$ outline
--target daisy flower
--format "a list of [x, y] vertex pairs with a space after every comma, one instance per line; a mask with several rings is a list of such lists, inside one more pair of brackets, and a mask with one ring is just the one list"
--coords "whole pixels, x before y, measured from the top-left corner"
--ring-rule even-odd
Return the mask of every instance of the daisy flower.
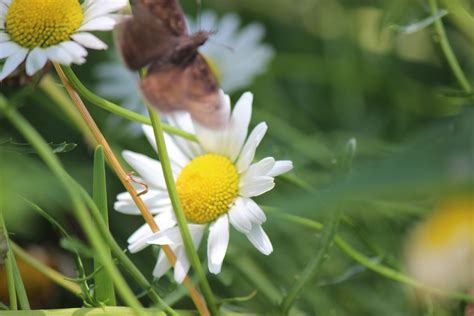
[[[219, 81], [223, 90], [230, 93], [250, 85], [254, 78], [265, 71], [269, 62], [275, 53], [270, 45], [261, 43], [265, 33], [263, 25], [255, 22], [240, 29], [240, 18], [235, 14], [226, 14], [220, 19], [211, 11], [204, 11], [201, 16], [201, 27], [192, 18], [187, 18], [188, 28], [191, 33], [200, 30], [212, 30], [217, 32], [200, 49], [201, 54], [205, 57]], [[138, 113], [146, 114], [147, 112], [137, 89], [139, 79], [137, 75], [127, 69], [116, 59], [111, 62], [102, 64], [97, 68], [96, 75], [99, 80], [97, 87], [97, 92], [105, 97], [120, 100], [123, 106]], [[142, 133], [140, 128], [136, 123], [131, 123], [132, 127], [128, 130], [136, 134]], [[120, 119], [114, 117], [109, 120], [108, 125], [115, 129]]]
[[[266, 219], [264, 212], [252, 198], [260, 195], [273, 189], [275, 177], [292, 169], [292, 161], [277, 161], [272, 157], [267, 157], [253, 164], [256, 149], [267, 131], [267, 125], [263, 122], [257, 125], [247, 137], [252, 108], [252, 93], [246, 92], [239, 100], [231, 114], [229, 96], [223, 96], [223, 106], [227, 108], [228, 123], [225, 128], [218, 130], [208, 129], [193, 121], [188, 113], [174, 113], [168, 119], [172, 125], [196, 135], [200, 143], [194, 143], [182, 138], [165, 135], [177, 189], [195, 246], [198, 247], [206, 231], [209, 230], [207, 245], [208, 265], [209, 271], [215, 274], [219, 273], [227, 250], [231, 225], [239, 232], [243, 233], [248, 239], [261, 253], [268, 255], [273, 251], [272, 245], [262, 226]], [[154, 235], [147, 224], [138, 229], [128, 240], [130, 252], [136, 252], [142, 250], [150, 244], [169, 245], [176, 255], [177, 260], [173, 275], [178, 283], [182, 281], [190, 267], [168, 194], [160, 163], [144, 155], [124, 150], [123, 157], [137, 172], [150, 189], [142, 198], [152, 213], [156, 214], [155, 219], [161, 231]], [[113, 208], [122, 213], [138, 215], [139, 211], [128, 193], [120, 193]], [[153, 274], [159, 279], [171, 266], [161, 250]], [[156, 151], [152, 127], [144, 126], [144, 133]]]
[[113, 29], [117, 21], [118, 16], [111, 13], [120, 9], [129, 2], [125, 0], [85, 0], [81, 5], [78, 0], [43, 0], [39, 1], [25, 0], [0, 0], [0, 60], [6, 59], [0, 74], [0, 80], [4, 79], [26, 60], [25, 66], [27, 75], [32, 76], [46, 64], [48, 60], [65, 65], [84, 63], [88, 51], [84, 48], [99, 49], [106, 49], [107, 45], [89, 32], [91, 31], [104, 31]]
[[191, 18], [187, 17], [188, 27], [191, 33], [201, 30], [211, 30], [217, 32], [200, 49], [200, 51], [210, 65], [217, 77], [223, 90], [229, 92], [233, 92], [249, 85], [255, 77], [265, 71], [269, 62], [274, 54], [274, 50], [270, 45], [261, 43], [265, 34], [265, 30], [262, 24], [253, 22], [240, 30], [240, 19], [238, 15], [234, 14], [227, 14], [220, 18], [213, 11], [204, 11], [200, 16], [199, 23]]
[[466, 289], [474, 283], [474, 200], [472, 196], [460, 196], [443, 202], [434, 213], [416, 227], [407, 242], [406, 251], [406, 264], [408, 272], [414, 277], [425, 284], [434, 287], [445, 289]]

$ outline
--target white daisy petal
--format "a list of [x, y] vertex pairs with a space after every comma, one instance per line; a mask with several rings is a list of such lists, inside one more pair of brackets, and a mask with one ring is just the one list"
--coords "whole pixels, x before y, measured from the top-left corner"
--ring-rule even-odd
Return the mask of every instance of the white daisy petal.
[[258, 124], [251, 133], [248, 139], [243, 148], [236, 165], [239, 172], [241, 173], [245, 172], [253, 160], [254, 158], [256, 149], [260, 143], [264, 136], [266, 132], [268, 127], [267, 127], [266, 123], [262, 122], [263, 123]]
[[174, 140], [169, 134], [165, 133], [164, 134], [164, 135], [166, 146], [169, 156], [173, 163], [180, 167], [179, 169], [183, 168], [188, 164], [190, 160], [181, 150], [177, 145]]
[[77, 31], [81, 32], [88, 31], [105, 31], [112, 30], [116, 24], [116, 20], [108, 16], [101, 16], [90, 20], [82, 25]]
[[73, 61], [74, 59], [72, 55], [66, 50], [58, 45], [46, 47], [45, 52], [49, 60], [64, 65], [70, 65]]
[[4, 79], [14, 71], [25, 59], [28, 52], [28, 50], [26, 49], [20, 49], [13, 54], [9, 56], [6, 60], [1, 73], [0, 74], [0, 82]]
[[273, 157], [268, 157], [263, 159], [258, 162], [251, 165], [243, 175], [243, 177], [245, 177], [249, 179], [251, 179], [255, 177], [266, 176], [273, 169], [275, 165], [275, 161]]
[[[168, 133], [164, 133], [165, 142], [169, 157], [179, 170], [183, 168], [189, 161], [189, 159], [182, 151], [177, 145], [172, 137]], [[142, 129], [149, 142], [157, 152], [156, 142], [153, 129], [151, 126], [146, 125], [142, 125]]]
[[[147, 193], [140, 196], [143, 201], [144, 201], [146, 205], [153, 206], [163, 206], [169, 204], [169, 197], [167, 191], [156, 190], [150, 189]], [[121, 201], [130, 203], [134, 203], [134, 202], [131, 196], [128, 192], [123, 192], [117, 195], [117, 201]], [[143, 180], [138, 177], [133, 178], [137, 181], [143, 182]], [[141, 186], [133, 186], [138, 190], [143, 189]]]
[[[129, 244], [128, 248], [130, 252], [135, 253], [144, 249], [149, 245], [148, 240], [154, 235], [149, 225], [144, 223], [137, 231], [131, 235], [127, 241]], [[172, 212], [163, 213], [158, 215], [154, 217], [154, 219], [159, 228], [163, 230], [167, 230], [176, 225], [176, 221]]]
[[172, 228], [155, 233], [154, 235], [149, 238], [147, 242], [150, 244], [163, 245], [174, 245], [183, 244], [180, 232], [178, 227], [172, 227]]
[[47, 56], [45, 50], [41, 48], [37, 47], [36, 47], [29, 53], [27, 58], [26, 61], [26, 72], [28, 76], [32, 76], [33, 75], [38, 71], [43, 68], [47, 61]]
[[256, 202], [249, 198], [243, 198], [245, 203], [245, 205], [249, 213], [251, 220], [254, 224], [256, 224], [260, 225], [266, 221], [266, 216], [262, 209], [260, 208]]
[[271, 242], [266, 234], [260, 225], [253, 225], [253, 226], [250, 232], [246, 235], [249, 241], [262, 253], [266, 255], [268, 255], [272, 253], [273, 249]]
[[[161, 230], [161, 231], [156, 233], [148, 239], [148, 244], [167, 245], [175, 245], [183, 243], [180, 231], [178, 225], [170, 228]], [[204, 231], [205, 225], [192, 224], [188, 224], [188, 228], [192, 236], [193, 240], [200, 240]]]
[[144, 224], [136, 231], [131, 235], [127, 241], [129, 242], [128, 248], [131, 253], [135, 253], [140, 251], [147, 247], [148, 245], [147, 241], [150, 236], [152, 236], [153, 233], [151, 229], [148, 224]]
[[98, 1], [90, 5], [86, 10], [84, 16], [84, 22], [87, 22], [93, 19], [102, 15], [105, 15], [111, 12], [117, 11], [121, 9], [128, 4], [128, 0], [115, 0], [113, 1]]
[[247, 136], [251, 115], [252, 107], [253, 95], [249, 92], [245, 92], [240, 98], [236, 104], [232, 114], [229, 133], [226, 146], [227, 148], [227, 154], [231, 161], [235, 161], [237, 157], [241, 150]]
[[166, 186], [161, 165], [161, 163], [142, 154], [136, 153], [129, 151], [124, 151], [122, 154], [123, 158], [134, 168], [149, 186], [165, 190], [166, 190]]
[[10, 38], [8, 34], [0, 31], [0, 43], [3, 42], [11, 41], [10, 40]]
[[227, 214], [224, 214], [211, 224], [209, 228], [209, 233], [207, 249], [208, 259], [208, 268], [211, 273], [217, 274], [221, 271], [221, 267], [227, 250], [229, 239], [229, 222]]
[[[114, 209], [119, 212], [123, 214], [134, 215], [141, 215], [140, 211], [134, 202], [122, 201], [116, 201], [114, 204]], [[151, 205], [147, 204], [149, 210], [151, 214], [156, 214], [166, 212], [170, 210], [171, 208], [171, 201], [168, 199], [162, 201], [163, 205]]]
[[233, 227], [240, 232], [245, 234], [249, 233], [252, 227], [252, 223], [249, 217], [248, 211], [243, 199], [239, 197], [236, 200], [234, 205], [230, 209], [228, 213], [229, 220]]
[[286, 160], [279, 160], [281, 161], [276, 161], [274, 166], [271, 171], [267, 174], [268, 176], [275, 177], [287, 172], [293, 169], [293, 165], [292, 161]]
[[0, 59], [2, 59], [10, 56], [12, 55], [25, 48], [23, 48], [14, 42], [10, 41], [5, 41], [7, 42], [0, 42]]
[[[189, 270], [190, 264], [187, 258], [184, 247], [180, 245], [181, 250], [177, 250], [175, 253], [177, 257], [177, 261], [175, 267], [174, 273], [174, 277], [177, 283], [182, 283]], [[192, 239], [195, 248], [197, 249], [202, 239], [206, 225], [195, 225], [191, 224], [187, 226], [189, 226]]]
[[[210, 152], [221, 154], [225, 154], [226, 150], [224, 146], [226, 143], [228, 132], [230, 127], [227, 126], [219, 130], [213, 129], [208, 128], [201, 125], [197, 122], [193, 121], [193, 123], [196, 133], [199, 142], [205, 151]], [[223, 107], [222, 112], [228, 116], [230, 113], [230, 97], [224, 94], [222, 90], [220, 90], [221, 106]], [[230, 117], [223, 120], [225, 121], [229, 121]]]
[[[167, 119], [171, 126], [178, 128], [192, 134], [195, 134], [194, 126], [190, 115], [186, 112], [175, 112], [167, 115]], [[190, 141], [184, 138], [179, 136], [175, 136], [174, 139], [176, 143], [181, 149], [186, 156], [190, 159], [203, 154], [204, 152], [200, 145], [195, 142]]]
[[95, 36], [89, 33], [85, 32], [79, 32], [81, 33], [76, 33], [71, 36], [72, 39], [76, 42], [84, 46], [85, 47], [92, 49], [100, 50], [104, 50], [108, 47], [105, 43]]
[[168, 260], [163, 250], [160, 250], [158, 258], [155, 266], [153, 270], [152, 274], [155, 278], [159, 278], [163, 276], [171, 267], [171, 265]]
[[74, 59], [74, 63], [79, 64], [83, 63], [85, 62], [85, 58], [88, 54], [87, 50], [82, 46], [73, 41], [67, 41], [59, 44], [62, 48], [66, 50]]
[[148, 125], [143, 124], [142, 126], [142, 130], [146, 137], [148, 141], [155, 151], [156, 153], [157, 151], [157, 146], [155, 137], [153, 127]]
[[188, 272], [190, 267], [190, 263], [186, 255], [184, 247], [185, 246], [181, 246], [176, 248], [175, 254], [177, 259], [175, 264], [174, 271], [174, 275], [175, 281], [179, 284], [181, 284], [186, 276]]
[[253, 197], [258, 196], [269, 191], [275, 187], [274, 179], [271, 177], [265, 176], [263, 177], [254, 178], [251, 182], [245, 183], [241, 183], [239, 189], [239, 195], [246, 197]]

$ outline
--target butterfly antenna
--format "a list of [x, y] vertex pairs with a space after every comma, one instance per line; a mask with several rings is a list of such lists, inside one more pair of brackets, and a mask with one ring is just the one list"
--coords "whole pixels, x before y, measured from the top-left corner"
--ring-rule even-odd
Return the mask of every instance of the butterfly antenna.
[[[217, 45], [219, 45], [227, 49], [231, 52], [234, 53], [235, 51], [235, 49], [231, 46], [221, 42], [214, 40], [211, 36], [208, 41]], [[217, 33], [217, 31], [212, 31], [209, 33], [213, 34]]]

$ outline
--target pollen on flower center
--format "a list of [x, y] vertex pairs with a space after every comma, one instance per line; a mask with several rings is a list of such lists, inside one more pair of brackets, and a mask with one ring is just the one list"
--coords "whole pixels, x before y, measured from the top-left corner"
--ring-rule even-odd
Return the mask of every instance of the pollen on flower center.
[[6, 21], [6, 29], [13, 41], [23, 47], [29, 48], [40, 47], [48, 47], [67, 40], [81, 25], [84, 18], [83, 12], [79, 0], [13, 0], [8, 10]]
[[228, 211], [230, 205], [236, 197], [238, 192], [239, 176], [236, 168], [232, 162], [226, 157], [215, 154], [205, 154], [194, 159], [183, 168], [176, 182], [177, 190], [187, 219], [191, 222], [200, 224], [209, 223]]

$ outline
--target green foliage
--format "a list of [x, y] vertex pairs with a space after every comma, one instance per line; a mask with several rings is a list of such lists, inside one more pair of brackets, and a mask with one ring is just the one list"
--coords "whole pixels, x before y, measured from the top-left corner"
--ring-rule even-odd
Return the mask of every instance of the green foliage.
[[[275, 250], [269, 257], [259, 254], [240, 233], [233, 232], [221, 275], [206, 275], [223, 311], [264, 314], [278, 309], [284, 299], [302, 279], [308, 263], [317, 258], [317, 275], [306, 282], [294, 300], [290, 315], [456, 315], [463, 307], [463, 293], [440, 293], [454, 300], [416, 300], [416, 288], [422, 287], [405, 274], [404, 244], [410, 231], [421, 220], [430, 214], [441, 200], [461, 192], [472, 192], [474, 185], [472, 166], [474, 103], [472, 88], [474, 73], [473, 44], [474, 8], [469, 1], [439, 0], [437, 10], [430, 10], [429, 2], [421, 0], [367, 1], [209, 0], [202, 5], [223, 14], [232, 11], [239, 13], [244, 23], [259, 20], [266, 28], [265, 41], [275, 48], [276, 54], [267, 71], [248, 86], [255, 96], [252, 125], [265, 120], [270, 128], [256, 155], [293, 160], [295, 168], [293, 172], [277, 179], [276, 190], [258, 199], [259, 204], [269, 205], [265, 227]], [[172, 275], [151, 282], [156, 253], [149, 249], [128, 258], [123, 251], [127, 239], [143, 222], [142, 218], [123, 215], [111, 210], [115, 196], [124, 189], [115, 176], [107, 176], [100, 150], [93, 157], [93, 147], [58, 105], [59, 101], [40, 84], [39, 88], [17, 89], [2, 87], [2, 94], [48, 141], [47, 148], [59, 158], [68, 174], [91, 193], [95, 201], [89, 202], [78, 185], [63, 180], [62, 186], [41, 161], [36, 148], [24, 138], [0, 110], [0, 205], [13, 238], [29, 243], [59, 243], [49, 230], [61, 230], [61, 246], [72, 254], [77, 271], [74, 280], [82, 286], [85, 305], [115, 305], [111, 270], [118, 268], [128, 273], [127, 280], [131, 292], [145, 304], [160, 304], [161, 298], [180, 309], [195, 309], [183, 288], [172, 284]], [[83, 97], [100, 128], [105, 127], [110, 119], [119, 116], [150, 125], [149, 118], [122, 108], [123, 99], [105, 100], [95, 93], [93, 72], [109, 55], [91, 51], [86, 64], [65, 69], [68, 78]], [[153, 152], [143, 137], [103, 128], [106, 137], [117, 154], [126, 149], [148, 154]], [[85, 204], [81, 224], [94, 226], [84, 237], [96, 234], [99, 246], [76, 235], [78, 217], [72, 215], [74, 191]], [[325, 253], [328, 242], [321, 245], [319, 232], [339, 210], [343, 216], [335, 234], [335, 246]], [[459, 80], [459, 69], [453, 72], [452, 59], [446, 59], [446, 47], [439, 46], [442, 33], [468, 83]], [[7, 243], [0, 233], [0, 260], [8, 249]], [[189, 14], [194, 13], [193, 2], [182, 2]], [[11, 266], [15, 285], [21, 286], [15, 268]], [[24, 292], [19, 292], [20, 307], [26, 307]], [[106, 271], [98, 255], [112, 263]], [[35, 203], [22, 203], [19, 195]], [[47, 221], [39, 221], [34, 209]], [[230, 95], [235, 101], [242, 91]], [[204, 258], [205, 250], [202, 246], [199, 258]], [[166, 132], [177, 132], [165, 125]], [[194, 139], [193, 135], [182, 133], [187, 138]], [[92, 287], [92, 277], [99, 286]], [[109, 36], [110, 47], [115, 45]], [[440, 31], [439, 22], [446, 31]]]

